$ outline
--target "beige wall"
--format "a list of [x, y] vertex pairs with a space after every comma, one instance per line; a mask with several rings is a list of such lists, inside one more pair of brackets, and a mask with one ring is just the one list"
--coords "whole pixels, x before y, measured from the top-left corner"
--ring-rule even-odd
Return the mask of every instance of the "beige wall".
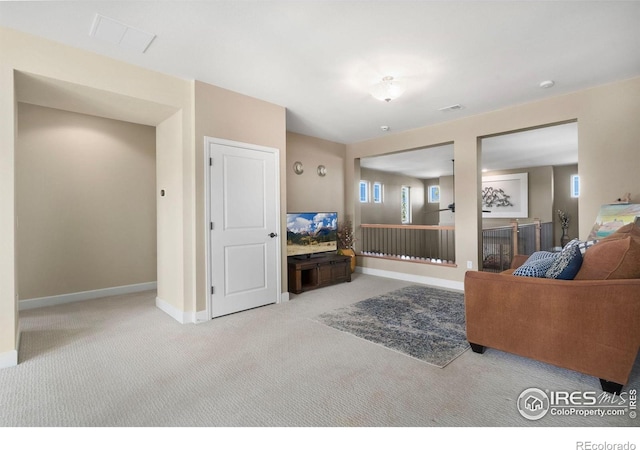
[[[14, 133], [4, 133], [17, 125], [18, 119], [14, 111], [17, 98], [22, 95], [31, 103], [122, 120], [141, 121], [156, 128], [156, 174], [158, 299], [162, 308], [178, 320], [188, 322], [195, 319], [195, 312], [205, 310], [205, 286], [197, 283], [202, 281], [205, 268], [204, 250], [202, 245], [204, 233], [203, 214], [203, 143], [204, 135], [278, 148], [280, 152], [281, 204], [286, 206], [286, 129], [285, 108], [205, 84], [171, 77], [22, 33], [0, 27], [0, 87], [2, 91], [0, 108], [3, 112], [3, 133], [0, 137], [1, 160], [0, 171], [7, 174], [2, 179], [4, 189], [0, 193], [0, 204], [7, 213], [0, 221], [0, 237], [4, 252], [0, 256], [0, 277], [3, 281], [0, 295], [0, 366], [4, 364], [1, 358], [7, 351], [16, 354], [18, 322], [15, 253], [13, 249], [15, 227], [13, 162], [14, 154]], [[196, 96], [199, 100], [197, 108], [200, 120], [196, 124]], [[283, 286], [286, 286], [286, 270], [283, 270]], [[163, 198], [158, 194], [162, 188], [167, 193]], [[284, 206], [281, 220], [284, 227]]]
[[[578, 174], [578, 165], [566, 165], [562, 166], [554, 166], [553, 170], [554, 186], [553, 218], [554, 220], [554, 244], [557, 246], [561, 245], [560, 241], [562, 232], [556, 211], [560, 209], [568, 213], [570, 218], [568, 232], [569, 238], [575, 238], [579, 236], [579, 221], [578, 198], [572, 198], [570, 189], [571, 181], [571, 176]], [[593, 226], [596, 216], [594, 215], [589, 226]]]
[[[346, 145], [295, 133], [287, 132], [287, 159], [286, 163], [287, 185], [287, 197], [286, 210], [290, 212], [337, 211], [339, 220], [344, 220], [344, 178]], [[303, 173], [299, 175], [294, 172], [293, 165], [297, 160], [303, 164]], [[323, 177], [318, 175], [317, 170], [318, 165], [325, 165], [327, 174]]]
[[[440, 225], [440, 217], [442, 212], [438, 211], [443, 208], [446, 208], [448, 203], [445, 204], [447, 196], [446, 192], [443, 192], [443, 188], [440, 178], [436, 178], [432, 179], [424, 179], [423, 181], [425, 196], [425, 201], [423, 211], [423, 224], [428, 225]], [[428, 203], [428, 192], [429, 186], [435, 186], [440, 186], [440, 202], [432, 203]]]
[[[409, 186], [412, 211], [412, 223], [418, 225], [425, 224], [425, 207], [426, 201], [424, 180], [393, 173], [361, 168], [360, 180], [365, 180], [369, 182], [372, 190], [373, 182], [382, 182], [384, 191], [383, 203], [379, 204], [373, 202], [373, 198], [369, 203], [359, 203], [361, 218], [361, 223], [378, 224], [401, 224], [400, 205], [402, 186]], [[434, 212], [433, 216], [437, 219], [438, 214]]]
[[14, 149], [17, 132], [17, 123], [15, 119], [17, 107], [14, 91], [14, 73], [12, 69], [3, 64], [6, 45], [5, 37], [0, 34], [0, 118], [0, 181], [0, 250], [0, 316], [0, 368], [15, 365], [18, 361], [18, 344], [19, 340], [18, 315], [18, 296], [15, 243], [15, 192], [14, 188], [15, 178], [14, 168], [15, 162], [15, 154]]
[[454, 193], [454, 176], [444, 176], [439, 178], [440, 194], [440, 209], [447, 209], [446, 211], [441, 211], [439, 215], [439, 221], [438, 225], [445, 226], [455, 225], [455, 214], [448, 209], [448, 205], [454, 202], [455, 198]]
[[[87, 105], [89, 109], [108, 106], [121, 100], [131, 108], [145, 108], [162, 111], [155, 122], [146, 125], [158, 125], [157, 146], [173, 156], [184, 170], [176, 174], [174, 168], [170, 176], [176, 178], [167, 180], [165, 172], [157, 171], [157, 184], [162, 185], [168, 182], [176, 188], [176, 209], [157, 208], [158, 222], [165, 221], [169, 226], [158, 230], [158, 254], [165, 253], [163, 246], [173, 247], [183, 258], [161, 260], [165, 267], [157, 271], [167, 277], [158, 279], [158, 294], [178, 310], [185, 310], [185, 302], [195, 303], [194, 282], [188, 262], [195, 264], [194, 222], [195, 188], [193, 154], [193, 83], [147, 70], [26, 34], [0, 27], [0, 133], [0, 237], [0, 351], [0, 368], [17, 361], [18, 323], [16, 258], [15, 245], [15, 135], [18, 122], [15, 82], [23, 74], [33, 74], [84, 88], [71, 92], [76, 96], [73, 101]], [[166, 111], [181, 112], [177, 118], [170, 118]], [[158, 159], [166, 159], [167, 155], [157, 154]], [[179, 219], [167, 218], [166, 213]], [[48, 98], [41, 98], [44, 104]]]
[[[156, 188], [157, 220], [157, 264], [158, 298], [173, 305], [177, 309], [181, 310], [186, 307], [185, 300], [190, 297], [184, 293], [188, 286], [185, 279], [189, 276], [184, 269], [186, 256], [185, 251], [185, 237], [183, 218], [185, 214], [184, 195], [185, 189], [183, 176], [184, 166], [183, 155], [177, 151], [182, 145], [182, 134], [183, 112], [180, 111], [156, 126], [156, 170], [157, 184]], [[160, 195], [161, 190], [165, 190], [165, 196]]]
[[[424, 224], [445, 225], [454, 223], [454, 214], [448, 211], [441, 211], [440, 216], [433, 211], [445, 208], [454, 201], [453, 196], [453, 177], [447, 176], [438, 179], [422, 180], [391, 173], [366, 169], [361, 169], [361, 179], [371, 181], [379, 181], [385, 183], [385, 188], [389, 193], [383, 206], [371, 203], [355, 205], [361, 209], [361, 223], [394, 223], [399, 224], [399, 193], [401, 185], [410, 185], [416, 194], [420, 189], [420, 194], [412, 198], [414, 224]], [[526, 223], [538, 218], [544, 222], [550, 222], [554, 220], [553, 198], [553, 180], [554, 168], [550, 166], [496, 171], [483, 173], [482, 177], [518, 173], [528, 173], [528, 219], [518, 219], [522, 223]], [[426, 197], [428, 186], [436, 184], [440, 186], [441, 202], [429, 204]], [[503, 218], [493, 219], [489, 217], [483, 220], [483, 227], [495, 227], [507, 225], [514, 219]], [[568, 182], [564, 194], [569, 197]], [[577, 173], [577, 166], [571, 166], [576, 170], [572, 173]], [[577, 215], [577, 198], [575, 204]]]
[[[358, 165], [352, 162], [359, 158], [433, 145], [453, 141], [455, 145], [456, 177], [456, 212], [455, 216], [457, 268], [451, 268], [360, 258], [360, 264], [365, 267], [402, 272], [462, 282], [466, 268], [466, 261], [472, 261], [474, 270], [478, 267], [479, 253], [479, 231], [481, 227], [480, 189], [481, 171], [478, 154], [479, 139], [484, 136], [574, 120], [578, 121], [579, 161], [579, 173], [581, 177], [582, 191], [579, 201], [579, 237], [585, 239], [601, 205], [619, 197], [625, 192], [635, 193], [631, 200], [638, 203], [640, 160], [637, 156], [637, 144], [640, 140], [640, 129], [637, 125], [637, 119], [640, 115], [640, 77], [624, 81], [500, 110], [445, 123], [424, 127], [347, 146], [347, 165], [353, 164], [356, 169], [354, 173], [346, 172], [346, 186], [353, 186], [359, 176]], [[346, 205], [347, 211], [355, 211], [355, 189], [348, 188]]]
[[27, 104], [18, 103], [18, 134], [16, 160], [16, 196], [18, 224], [17, 241], [18, 274], [20, 298], [27, 299], [156, 281], [155, 128]]
[[[286, 236], [286, 228], [285, 205], [287, 205], [287, 172], [286, 111], [283, 107], [246, 96], [205, 83], [196, 81], [194, 93], [195, 97], [195, 166], [196, 202], [195, 214], [196, 218], [196, 257], [195, 268], [196, 302], [189, 311], [205, 311], [208, 288], [206, 284], [205, 222], [204, 187], [204, 140], [205, 136], [274, 148], [278, 149], [280, 157], [280, 174], [281, 236]], [[282, 291], [287, 292], [286, 247], [286, 240], [283, 239], [281, 252], [282, 258]]]

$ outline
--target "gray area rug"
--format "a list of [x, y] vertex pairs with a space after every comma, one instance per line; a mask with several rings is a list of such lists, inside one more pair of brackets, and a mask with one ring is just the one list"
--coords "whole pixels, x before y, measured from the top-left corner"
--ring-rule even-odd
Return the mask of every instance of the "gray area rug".
[[364, 300], [347, 307], [323, 314], [315, 318], [321, 323], [419, 359], [442, 368], [470, 348], [466, 340], [465, 325], [464, 295], [461, 293], [423, 286], [410, 286], [398, 290]]

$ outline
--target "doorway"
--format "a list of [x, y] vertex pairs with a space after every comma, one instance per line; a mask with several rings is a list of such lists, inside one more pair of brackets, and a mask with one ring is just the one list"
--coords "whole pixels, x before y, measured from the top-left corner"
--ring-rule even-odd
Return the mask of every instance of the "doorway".
[[[570, 121], [521, 130], [517, 130], [480, 138], [481, 153], [482, 183], [480, 192], [483, 212], [482, 229], [482, 270], [499, 271], [507, 269], [514, 255], [519, 254], [528, 255], [538, 250], [554, 251], [563, 246], [563, 236], [578, 237], [578, 197], [570, 192], [573, 177], [578, 175], [578, 122]], [[562, 228], [559, 213], [569, 218], [568, 228]]]
[[16, 210], [19, 222], [16, 238], [18, 281], [21, 310], [124, 293], [155, 289], [157, 277], [156, 266], [156, 140], [154, 127], [19, 102], [17, 107], [16, 174]]

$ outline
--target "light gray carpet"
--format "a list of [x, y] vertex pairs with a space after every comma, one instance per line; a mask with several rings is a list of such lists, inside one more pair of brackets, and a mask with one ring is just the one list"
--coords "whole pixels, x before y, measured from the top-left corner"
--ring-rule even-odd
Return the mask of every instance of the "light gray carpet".
[[423, 286], [414, 285], [405, 287], [358, 302], [350, 306], [319, 315], [317, 320], [339, 330], [347, 332], [367, 340], [401, 352], [442, 368], [469, 348], [465, 331], [465, 309], [463, 293]]
[[[562, 417], [548, 415], [535, 423], [524, 419], [516, 410], [517, 397], [528, 388], [600, 391], [598, 379], [490, 349], [483, 356], [467, 351], [443, 369], [313, 321], [316, 316], [410, 284], [406, 282], [356, 274], [352, 282], [307, 292], [279, 305], [272, 305], [216, 319], [199, 325], [181, 325], [154, 306], [155, 292], [132, 294], [20, 312], [22, 336], [19, 366], [0, 370], [0, 426], [184, 426], [381, 427], [506, 426], [581, 427], [636, 426], [640, 423], [627, 417]], [[640, 388], [640, 368], [637, 362], [628, 388]]]

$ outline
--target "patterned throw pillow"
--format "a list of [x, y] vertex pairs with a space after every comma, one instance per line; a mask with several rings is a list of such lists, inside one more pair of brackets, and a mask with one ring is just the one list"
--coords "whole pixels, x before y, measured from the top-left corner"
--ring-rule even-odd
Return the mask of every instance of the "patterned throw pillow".
[[553, 257], [554, 259], [557, 255], [557, 253], [555, 253], [547, 251], [537, 251], [530, 255], [528, 259], [527, 259], [525, 263], [527, 263], [542, 259], [545, 259]]
[[565, 246], [546, 273], [544, 277], [548, 278], [566, 280], [573, 280], [581, 267], [583, 259], [580, 247], [582, 242], [577, 239], [574, 239]]
[[[549, 253], [553, 256], [543, 257], [534, 253], [525, 263], [514, 271], [512, 275], [520, 276], [544, 278], [546, 273], [555, 261], [557, 255], [550, 252], [544, 252]], [[535, 252], [539, 254], [543, 252]], [[533, 260], [534, 255], [536, 255]]]
[[578, 245], [581, 253], [583, 256], [586, 251], [586, 250], [594, 245], [599, 241], [597, 240], [593, 240], [589, 241], [580, 241]]

